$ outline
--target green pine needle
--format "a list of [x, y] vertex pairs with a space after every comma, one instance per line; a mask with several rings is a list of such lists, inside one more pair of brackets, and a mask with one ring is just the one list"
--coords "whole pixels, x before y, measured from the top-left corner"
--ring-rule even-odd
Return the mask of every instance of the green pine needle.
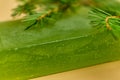
[[[37, 24], [40, 24], [40, 26], [43, 24], [49, 24], [45, 22], [49, 22], [49, 20], [51, 20], [55, 21], [54, 19], [55, 17], [53, 16], [58, 15], [61, 13], [63, 13], [63, 14], [69, 9], [73, 11], [74, 11], [75, 8], [73, 7], [78, 7], [79, 5], [79, 1], [81, 0], [17, 0], [20, 1], [21, 4], [16, 8], [15, 8], [13, 13], [12, 16], [16, 16], [18, 15], [25, 14], [26, 16], [24, 20], [22, 21], [29, 21], [27, 22], [32, 21], [34, 22], [25, 29], [26, 30]], [[77, 4], [77, 5], [74, 4], [78, 3]]]
[[115, 4], [114, 2], [113, 4], [109, 4], [108, 6], [108, 4], [101, 7], [95, 8], [97, 7], [92, 8], [92, 10], [90, 12], [90, 16], [89, 16], [91, 20], [91, 24], [95, 27], [102, 30], [103, 31], [107, 30], [108, 31], [112, 33], [113, 37], [118, 37], [119, 34], [120, 36], [120, 11], [119, 7], [120, 9], [120, 4], [118, 3]]

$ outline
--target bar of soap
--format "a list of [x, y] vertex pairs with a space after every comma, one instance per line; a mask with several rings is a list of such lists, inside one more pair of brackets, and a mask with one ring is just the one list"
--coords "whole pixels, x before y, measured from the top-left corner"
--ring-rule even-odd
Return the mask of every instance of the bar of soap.
[[40, 27], [40, 25], [33, 26], [32, 28], [28, 30], [24, 30], [31, 22], [30, 23], [22, 22], [21, 20], [4, 22], [0, 23], [0, 80], [27, 80], [29, 79], [47, 75], [62, 72], [71, 70], [90, 66], [120, 59], [120, 42], [119, 40], [117, 41], [112, 37], [110, 33], [106, 32], [102, 32], [97, 34], [92, 34], [92, 29], [90, 25], [89, 24], [89, 20], [85, 18], [86, 16], [81, 13], [72, 16], [68, 18], [62, 19], [58, 21], [53, 25], [50, 26]]

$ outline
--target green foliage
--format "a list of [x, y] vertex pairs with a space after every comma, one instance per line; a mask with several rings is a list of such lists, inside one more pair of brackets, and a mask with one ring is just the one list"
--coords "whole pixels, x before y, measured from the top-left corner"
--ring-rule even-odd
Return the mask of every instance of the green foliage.
[[[20, 16], [23, 12], [24, 13], [28, 15], [30, 15], [34, 13], [35, 13], [36, 6], [34, 5], [33, 1], [30, 0], [31, 1], [27, 2], [28, 0], [17, 0], [23, 3], [19, 5], [18, 6], [18, 7], [12, 10], [14, 10], [14, 14], [13, 12], [12, 16], [18, 16], [16, 15]], [[34, 1], [35, 1], [36, 0], [34, 0]]]
[[[112, 33], [113, 37], [114, 37], [118, 38], [116, 37], [120, 36], [120, 32], [119, 34], [120, 28], [120, 10], [119, 6], [120, 8], [120, 3], [115, 2], [117, 1], [112, 1], [110, 2], [106, 3], [108, 4], [103, 4], [102, 6], [96, 7], [97, 6], [92, 7], [92, 10], [90, 12], [90, 16], [89, 16], [91, 20], [91, 24], [98, 29], [100, 29], [100, 31], [109, 30], [107, 26], [107, 24], [109, 24], [109, 28], [110, 26], [112, 30], [108, 31], [111, 33]], [[108, 17], [111, 17], [111, 18], [109, 18], [108, 22], [106, 20]], [[113, 16], [115, 17], [113, 18], [112, 19]]]
[[[14, 9], [14, 14], [13, 12], [12, 16], [20, 15], [23, 14], [23, 13], [27, 15], [27, 19], [26, 17], [24, 21], [28, 21], [32, 20], [33, 22], [32, 24], [25, 29], [26, 30], [33, 26], [37, 24], [41, 25], [47, 22], [52, 19], [53, 20], [55, 18], [54, 15], [60, 15], [58, 14], [63, 13], [65, 12], [69, 9], [73, 10], [74, 8], [73, 4], [75, 4], [75, 3], [80, 1], [78, 0], [73, 0], [75, 1], [71, 0], [56, 0], [58, 1], [54, 0], [48, 0], [50, 1], [46, 0], [17, 0], [20, 1], [22, 4], [21, 3], [18, 7]], [[37, 10], [37, 9], [41, 9], [42, 10]], [[78, 4], [77, 8], [79, 6]]]
[[52, 7], [50, 6], [55, 6], [55, 4], [57, 8], [58, 6], [60, 10], [66, 9], [66, 6], [69, 6], [67, 8], [71, 7], [72, 5], [73, 4], [74, 4], [80, 0], [56, 0], [58, 1], [54, 0], [17, 0], [21, 2], [21, 3], [18, 7], [14, 9], [14, 14], [13, 12], [14, 15], [12, 16], [15, 16], [19, 14], [25, 13], [27, 15], [31, 15], [38, 12], [42, 12], [42, 10], [37, 11], [39, 10], [34, 10], [39, 8], [44, 9], [49, 9]]

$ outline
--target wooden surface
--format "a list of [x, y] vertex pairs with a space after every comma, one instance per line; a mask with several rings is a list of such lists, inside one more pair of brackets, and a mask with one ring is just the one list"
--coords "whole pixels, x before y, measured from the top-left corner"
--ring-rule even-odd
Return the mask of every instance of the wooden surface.
[[81, 69], [65, 72], [56, 74], [43, 77], [34, 79], [31, 80], [120, 80], [120, 61], [116, 61], [116, 62], [107, 63], [99, 65], [98, 65], [91, 67]]
[[11, 19], [13, 18], [10, 16], [12, 12], [12, 10], [17, 4], [16, 5], [15, 0], [0, 0], [0, 21], [12, 20]]
[[[32, 79], [33, 80], [120, 80], [120, 61], [116, 61], [116, 62], [107, 63], [91, 67], [80, 69], [66, 72], [55, 74], [43, 77]], [[11, 11], [11, 9], [15, 7], [16, 5], [15, 0], [0, 0], [0, 21], [2, 21], [11, 20], [12, 18], [10, 17]]]

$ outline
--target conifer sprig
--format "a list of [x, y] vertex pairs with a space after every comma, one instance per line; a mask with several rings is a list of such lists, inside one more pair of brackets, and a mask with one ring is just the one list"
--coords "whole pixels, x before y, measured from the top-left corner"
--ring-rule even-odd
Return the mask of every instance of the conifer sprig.
[[[77, 6], [75, 5], [77, 1], [78, 3], [76, 4], [79, 4], [79, 1], [81, 0], [17, 0], [20, 1], [21, 4], [16, 8], [15, 7], [14, 12], [12, 16], [16, 16], [18, 15], [25, 14], [26, 16], [24, 20], [25, 21], [33, 21], [33, 23], [24, 30], [26, 30], [33, 26], [34, 25], [38, 23], [41, 24], [45, 24], [43, 23], [48, 24], [45, 22], [49, 22], [46, 20], [54, 19], [53, 17], [54, 15], [58, 15], [59, 13], [63, 13], [69, 9], [72, 9]], [[77, 5], [78, 8], [79, 5]]]
[[109, 5], [109, 3], [102, 6], [96, 7], [98, 8], [94, 7], [94, 9], [92, 6], [92, 9], [90, 13], [91, 24], [95, 27], [100, 28], [98, 29], [106, 30], [112, 33], [113, 36], [114, 34], [114, 37], [120, 35], [120, 31], [119, 33], [120, 29], [120, 3], [112, 2], [114, 3], [110, 3]]

